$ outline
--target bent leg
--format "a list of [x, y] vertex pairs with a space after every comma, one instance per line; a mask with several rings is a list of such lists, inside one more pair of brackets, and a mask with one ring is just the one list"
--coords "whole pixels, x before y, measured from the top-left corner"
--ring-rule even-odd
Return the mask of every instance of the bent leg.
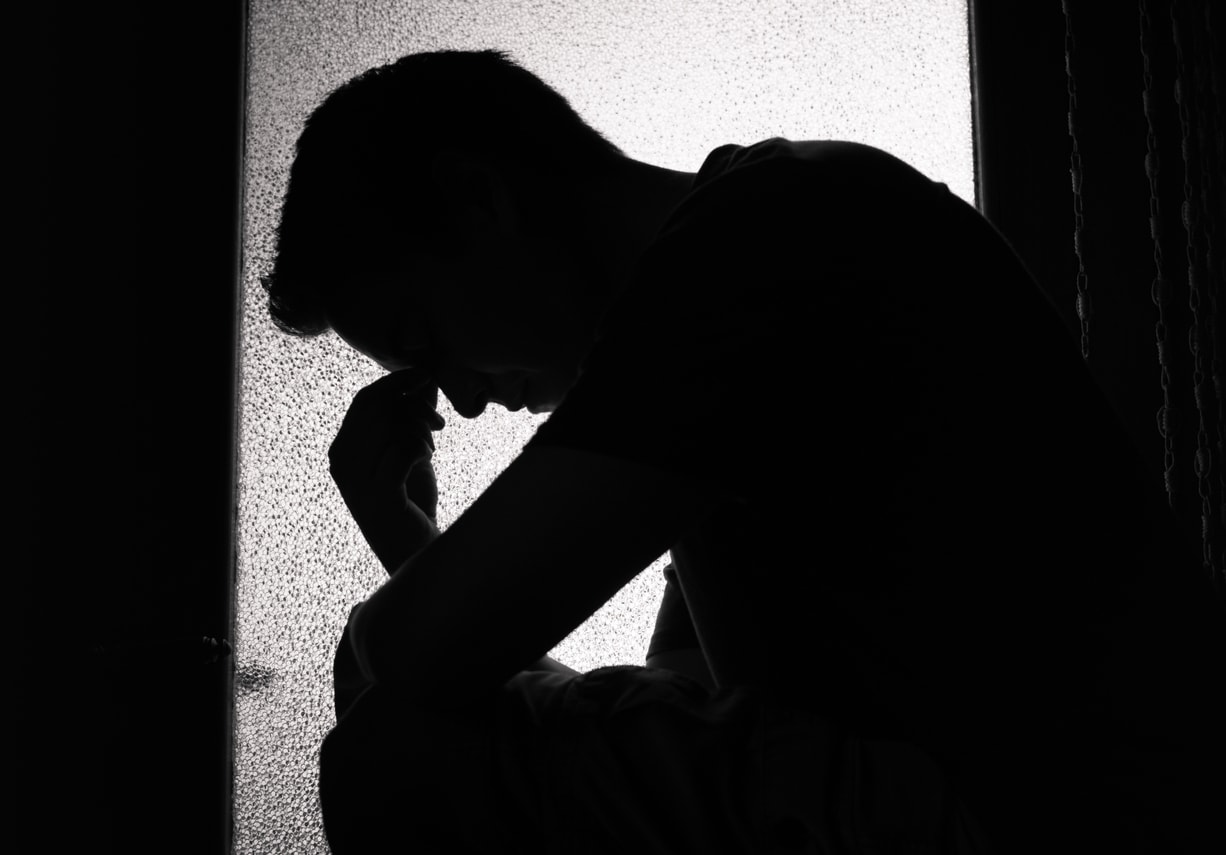
[[824, 853], [846, 855], [868, 851], [976, 852], [950, 843], [958, 806], [946, 789], [943, 775], [925, 757], [898, 747], [866, 744], [817, 716], [780, 708], [751, 689], [708, 692], [695, 681], [665, 670], [618, 665], [575, 677], [545, 672], [522, 672], [510, 681], [489, 709], [462, 716], [433, 714], [377, 686], [365, 691], [326, 740], [321, 753], [320, 792], [327, 837], [335, 855], [412, 851], [484, 853], [525, 852], [612, 855], [616, 853]]

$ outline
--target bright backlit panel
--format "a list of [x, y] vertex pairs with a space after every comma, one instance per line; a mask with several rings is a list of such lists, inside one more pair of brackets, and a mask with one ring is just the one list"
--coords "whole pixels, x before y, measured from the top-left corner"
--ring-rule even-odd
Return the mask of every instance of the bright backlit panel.
[[[274, 230], [298, 132], [311, 109], [344, 80], [408, 53], [444, 49], [502, 49], [563, 93], [583, 117], [635, 159], [695, 172], [711, 149], [729, 142], [748, 144], [770, 137], [855, 140], [877, 146], [907, 161], [969, 202], [974, 199], [965, 0], [756, 0], [701, 0], [610, 3], [603, 0], [420, 0], [400, 3], [348, 0], [251, 0], [247, 152], [239, 508], [235, 822], [238, 853], [326, 853], [316, 791], [319, 744], [333, 723], [330, 661], [349, 610], [385, 578], [327, 475], [327, 450], [353, 394], [382, 373], [331, 336], [303, 342], [277, 332], [269, 320], [258, 278], [272, 260]], [[464, 422], [444, 402], [441, 411], [450, 426], [437, 437], [436, 467], [440, 478], [440, 525], [452, 522], [514, 457], [542, 418], [490, 410], [479, 420]], [[553, 656], [582, 672], [608, 664], [642, 664], [664, 587], [658, 561], [560, 645]]]

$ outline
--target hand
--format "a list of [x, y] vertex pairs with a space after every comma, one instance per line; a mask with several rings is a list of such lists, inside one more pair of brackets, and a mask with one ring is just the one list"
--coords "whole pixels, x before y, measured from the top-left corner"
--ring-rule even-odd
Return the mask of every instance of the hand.
[[389, 575], [436, 536], [437, 485], [431, 459], [434, 448], [432, 432], [444, 428], [443, 418], [435, 411], [439, 391], [427, 373], [412, 369], [390, 373], [357, 393], [329, 450], [330, 473], [346, 504], [367, 541]]

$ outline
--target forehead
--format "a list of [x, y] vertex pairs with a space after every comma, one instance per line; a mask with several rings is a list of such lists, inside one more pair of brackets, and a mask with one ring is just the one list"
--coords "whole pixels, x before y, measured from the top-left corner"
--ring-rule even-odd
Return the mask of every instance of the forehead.
[[431, 343], [430, 328], [424, 308], [408, 296], [407, 289], [389, 277], [373, 277], [361, 282], [346, 282], [326, 310], [328, 321], [337, 335], [351, 347], [390, 371], [420, 365]]

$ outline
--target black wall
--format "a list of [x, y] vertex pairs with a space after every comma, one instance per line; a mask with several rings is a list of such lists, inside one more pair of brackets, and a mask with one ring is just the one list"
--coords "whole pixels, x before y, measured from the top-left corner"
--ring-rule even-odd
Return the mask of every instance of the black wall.
[[33, 522], [17, 532], [31, 552], [21, 561], [23, 630], [20, 643], [18, 835], [29, 852], [220, 853], [228, 848], [230, 660], [207, 663], [199, 639], [231, 637], [235, 336], [245, 2], [211, 2], [46, 5], [36, 19], [10, 30], [10, 39], [33, 47], [12, 88], [33, 92], [27, 116], [15, 126], [32, 146], [15, 170], [30, 186], [37, 235], [13, 250], [32, 263], [29, 277], [9, 283], [35, 299], [13, 323], [27, 346], [18, 365], [37, 380], [31, 404], [34, 456], [25, 451]]

